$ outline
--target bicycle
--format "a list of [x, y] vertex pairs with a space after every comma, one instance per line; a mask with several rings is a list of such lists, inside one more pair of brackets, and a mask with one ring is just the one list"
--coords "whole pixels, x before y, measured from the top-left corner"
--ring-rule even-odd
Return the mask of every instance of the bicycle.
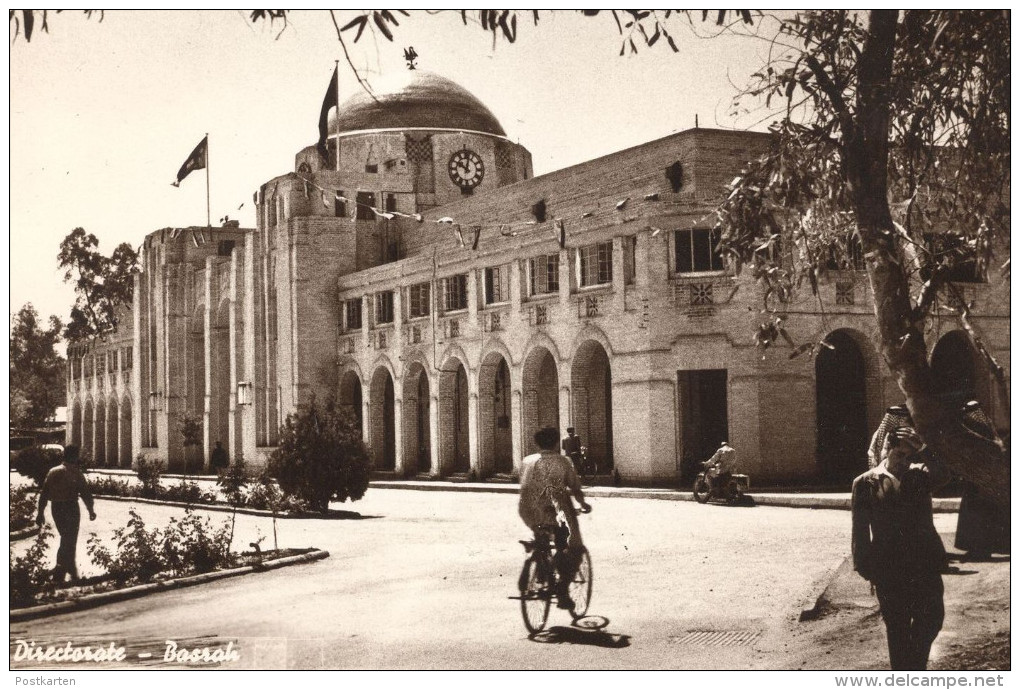
[[[535, 635], [545, 628], [552, 601], [557, 598], [559, 575], [555, 565], [555, 544], [550, 530], [542, 537], [531, 541], [519, 540], [527, 555], [518, 582], [520, 594], [519, 598], [524, 624], [530, 635]], [[591, 559], [588, 550], [584, 548], [579, 566], [573, 580], [568, 587], [568, 592], [575, 605], [569, 612], [574, 621], [585, 616], [589, 606], [592, 592], [593, 574]]]
[[582, 446], [579, 453], [573, 453], [569, 456], [579, 478], [586, 483], [591, 484], [593, 483], [597, 474], [597, 464], [594, 459], [589, 456], [587, 452], [587, 447]]

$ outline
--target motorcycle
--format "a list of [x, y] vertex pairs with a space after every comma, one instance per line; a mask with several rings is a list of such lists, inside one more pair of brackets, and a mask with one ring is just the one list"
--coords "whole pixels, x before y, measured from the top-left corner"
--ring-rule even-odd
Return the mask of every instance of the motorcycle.
[[711, 490], [706, 476], [710, 461], [703, 461], [702, 465], [705, 469], [697, 475], [693, 488], [693, 494], [696, 501], [703, 504], [714, 498], [724, 500], [731, 505], [739, 503], [749, 488], [749, 475], [743, 474], [725, 473], [712, 479]]

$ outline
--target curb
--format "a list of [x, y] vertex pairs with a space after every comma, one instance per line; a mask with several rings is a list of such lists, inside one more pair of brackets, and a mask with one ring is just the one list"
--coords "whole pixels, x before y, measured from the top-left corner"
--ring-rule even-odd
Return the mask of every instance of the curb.
[[813, 584], [807, 599], [801, 607], [798, 618], [798, 622], [815, 621], [821, 614], [824, 604], [826, 592], [832, 584], [840, 575], [840, 570], [849, 558], [845, 556], [836, 563], [834, 567], [827, 570], [825, 575]]
[[85, 595], [79, 598], [30, 607], [10, 610], [9, 617], [10, 622], [21, 622], [95, 607], [111, 603], [137, 598], [154, 593], [187, 587], [254, 572], [260, 572], [327, 558], [330, 554], [324, 550], [316, 549], [306, 553], [279, 558], [256, 565], [245, 566], [139, 585], [123, 589]]
[[[753, 500], [755, 505], [762, 506], [813, 509], [850, 510], [851, 499], [849, 493], [824, 495], [784, 494], [751, 494], [746, 495]], [[498, 484], [431, 482], [375, 481], [370, 484], [371, 488], [424, 491], [513, 494], [519, 493], [519, 486], [515, 484]], [[583, 488], [586, 496], [596, 498], [625, 498], [693, 502], [692, 492], [667, 489], [622, 488], [590, 486]], [[933, 502], [933, 512], [938, 513], [956, 512], [959, 508], [960, 498], [935, 498]]]
[[[145, 504], [192, 509], [197, 509], [230, 513], [235, 512], [234, 507], [218, 503], [190, 503], [138, 497], [96, 494], [93, 499], [100, 500], [107, 500], [123, 502], [133, 502]], [[273, 517], [273, 511], [240, 507], [236, 509], [236, 514], [241, 514], [265, 517]], [[290, 513], [279, 512], [274, 515], [279, 519], [305, 519], [318, 516], [302, 514], [295, 515]]]
[[10, 540], [12, 542], [29, 538], [35, 536], [39, 533], [40, 529], [38, 526], [30, 526], [19, 530], [10, 532], [9, 542]]

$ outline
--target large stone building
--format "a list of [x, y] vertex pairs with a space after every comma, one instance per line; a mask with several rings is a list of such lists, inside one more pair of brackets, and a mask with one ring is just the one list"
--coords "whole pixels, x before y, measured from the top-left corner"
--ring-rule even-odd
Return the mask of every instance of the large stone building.
[[[256, 467], [267, 462], [286, 415], [311, 398], [334, 396], [357, 412], [377, 471], [400, 476], [510, 476], [534, 447], [531, 434], [540, 426], [574, 427], [604, 470], [615, 467], [624, 483], [674, 483], [687, 478], [724, 438], [739, 450], [741, 465], [758, 483], [845, 480], [864, 467], [864, 448], [885, 407], [903, 400], [877, 353], [871, 292], [861, 263], [833, 267], [817, 298], [808, 292], [783, 304], [790, 334], [800, 342], [827, 340], [817, 357], [791, 359], [784, 343], [763, 355], [751, 338], [761, 316], [762, 292], [749, 275], [730, 272], [715, 248], [713, 209], [731, 178], [768, 143], [763, 134], [697, 128], [535, 178], [529, 151], [508, 140], [495, 115], [464, 89], [440, 76], [412, 70], [375, 89], [376, 99], [360, 93], [333, 112], [325, 152], [311, 146], [297, 153], [294, 171], [272, 179], [257, 190], [258, 228], [174, 228], [148, 234], [131, 312], [111, 338], [70, 350], [68, 440], [82, 444], [98, 464], [129, 466], [137, 456], [160, 458], [173, 470], [202, 471], [216, 442]], [[931, 325], [932, 363], [948, 392], [980, 399], [1002, 429], [1008, 427], [1008, 407], [965, 335], [949, 322]], [[962, 288], [981, 306], [977, 321], [987, 344], [1008, 371], [1009, 284], [991, 285], [973, 274], [959, 276]]]

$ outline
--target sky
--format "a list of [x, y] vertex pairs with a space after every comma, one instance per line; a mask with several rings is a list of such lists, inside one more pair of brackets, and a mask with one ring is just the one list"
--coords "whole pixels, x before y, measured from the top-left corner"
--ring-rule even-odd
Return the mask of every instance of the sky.
[[[319, 111], [336, 60], [340, 60], [341, 101], [361, 87], [345, 59], [328, 11], [292, 12], [287, 22], [252, 24], [243, 11], [110, 11], [87, 20], [80, 12], [50, 13], [48, 34], [37, 30], [30, 43], [10, 33], [10, 313], [31, 301], [44, 318], [52, 313], [66, 320], [75, 297], [55, 262], [60, 241], [76, 226], [96, 235], [104, 255], [124, 241], [138, 247], [147, 233], [163, 227], [203, 225], [206, 219], [205, 171], [194, 172], [177, 189], [170, 184], [192, 149], [208, 133], [212, 223], [226, 215], [254, 228], [253, 191], [270, 178], [293, 170], [295, 153], [316, 141]], [[536, 176], [693, 127], [696, 115], [702, 127], [763, 129], [759, 113], [731, 118], [731, 103], [739, 87], [764, 63], [768, 43], [760, 39], [718, 34], [713, 23], [670, 21], [679, 52], [675, 54], [662, 42], [621, 58], [621, 39], [610, 15], [586, 18], [572, 12], [542, 13], [538, 27], [522, 14], [516, 43], [497, 42], [477, 25], [464, 26], [458, 13], [401, 15], [392, 43], [368, 30], [356, 45], [345, 33], [351, 60], [366, 81], [404, 68], [403, 47], [414, 46], [420, 68], [451, 78], [479, 98], [497, 116], [510, 138], [531, 150]], [[341, 27], [355, 14], [339, 11]]]

